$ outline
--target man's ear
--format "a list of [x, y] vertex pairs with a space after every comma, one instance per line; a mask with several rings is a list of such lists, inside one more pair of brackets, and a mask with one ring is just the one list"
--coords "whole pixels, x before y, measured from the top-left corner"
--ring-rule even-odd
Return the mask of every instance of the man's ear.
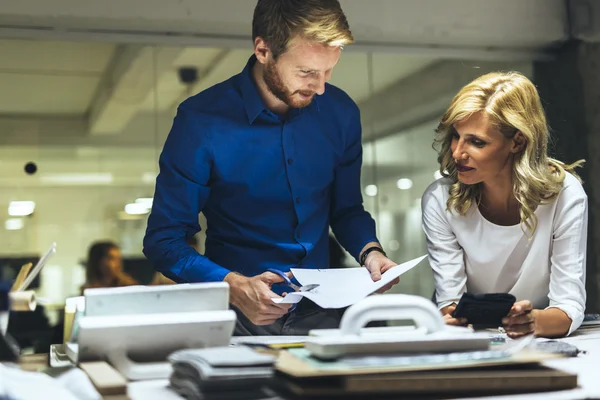
[[254, 53], [256, 57], [258, 62], [262, 64], [267, 64], [268, 58], [272, 56], [269, 45], [267, 43], [264, 39], [260, 37], [256, 37], [254, 41]]
[[519, 131], [517, 131], [513, 138], [513, 146], [511, 150], [512, 153], [519, 153], [525, 149], [527, 142], [527, 140], [525, 136]]

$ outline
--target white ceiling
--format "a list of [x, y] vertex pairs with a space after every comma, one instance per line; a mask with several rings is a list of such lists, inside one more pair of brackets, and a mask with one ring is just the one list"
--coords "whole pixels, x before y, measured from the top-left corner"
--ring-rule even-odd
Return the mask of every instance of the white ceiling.
[[0, 114], [84, 114], [87, 110], [104, 72], [112, 57], [115, 45], [96, 43], [92, 44], [72, 42], [53, 42], [22, 40], [0, 40]]
[[[566, 38], [567, 7], [564, 0], [397, 0], [340, 0], [357, 41], [361, 43], [376, 43], [403, 46], [487, 47], [542, 48], [549, 44]], [[139, 40], [145, 35], [153, 36], [157, 40], [195, 40], [199, 43], [208, 38], [223, 40], [234, 39], [245, 46], [249, 43], [250, 23], [255, 1], [245, 0], [111, 0], [21, 0], [0, 2], [0, 25], [5, 25], [7, 34], [19, 35], [32, 34], [35, 29], [40, 36], [80, 35], [94, 38], [99, 31], [104, 35]]]
[[[52, 42], [25, 40], [6, 40], [0, 40], [0, 93], [0, 114], [53, 115], [83, 115], [88, 112], [101, 84], [109, 86], [115, 82], [103, 82], [102, 78], [111, 64], [116, 46], [111, 44], [67, 42]], [[160, 72], [158, 78], [153, 76], [153, 65], [156, 60], [154, 53], [159, 53], [165, 48], [150, 46], [140, 57], [139, 61], [151, 76], [148, 82], [139, 83], [139, 75], [128, 75], [130, 82], [118, 82], [122, 86], [146, 92], [142, 100], [135, 105], [138, 111], [154, 111], [156, 103], [161, 111], [172, 111], [187, 95], [188, 88], [179, 81], [177, 70], [182, 66], [199, 68], [200, 80], [192, 89], [192, 93], [199, 92], [240, 72], [251, 54], [251, 50], [207, 48], [183, 48], [169, 47], [170, 53], [176, 55]], [[372, 58], [374, 91], [378, 91], [420, 69], [434, 61], [433, 57], [396, 54], [375, 53]], [[368, 60], [366, 53], [345, 52], [336, 68], [331, 83], [343, 88], [358, 102], [369, 97]], [[131, 99], [126, 95], [114, 101], [131, 104]], [[140, 89], [141, 84], [147, 85]]]

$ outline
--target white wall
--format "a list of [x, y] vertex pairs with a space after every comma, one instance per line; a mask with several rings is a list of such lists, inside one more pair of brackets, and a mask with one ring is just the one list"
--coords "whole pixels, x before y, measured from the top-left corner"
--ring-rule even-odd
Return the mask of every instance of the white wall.
[[[145, 221], [117, 221], [117, 211], [123, 209], [124, 205], [138, 197], [152, 195], [153, 187], [147, 186], [136, 187], [101, 187], [29, 188], [20, 190], [19, 199], [36, 201], [35, 214], [26, 218], [25, 229], [16, 231], [7, 231], [0, 227], [0, 242], [5, 244], [0, 250], [0, 254], [43, 254], [53, 242], [57, 242], [57, 251], [42, 272], [42, 286], [39, 291], [39, 295], [55, 301], [61, 301], [67, 296], [79, 294], [79, 287], [83, 282], [83, 270], [80, 264], [86, 257], [88, 246], [94, 241], [104, 239], [114, 240], [118, 243], [122, 240], [124, 230], [138, 246], [126, 246], [123, 251], [127, 255], [141, 255], [141, 239], [145, 226]], [[3, 190], [0, 196], [0, 216], [6, 218], [8, 201], [16, 198], [8, 191]], [[122, 228], [124, 223], [136, 229], [114, 229], [118, 223]]]

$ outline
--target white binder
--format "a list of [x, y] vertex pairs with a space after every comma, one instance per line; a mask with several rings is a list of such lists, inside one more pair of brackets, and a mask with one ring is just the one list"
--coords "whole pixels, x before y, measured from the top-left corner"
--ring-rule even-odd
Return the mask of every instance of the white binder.
[[[445, 353], [489, 350], [490, 344], [490, 333], [476, 333], [467, 328], [446, 326], [439, 311], [430, 300], [417, 296], [397, 294], [388, 294], [369, 297], [350, 307], [345, 313], [337, 330], [311, 330], [305, 344], [306, 349], [315, 357], [322, 359], [335, 359], [346, 356], [400, 354]], [[386, 321], [389, 320], [412, 320], [416, 323], [413, 327], [364, 328], [370, 321]]]

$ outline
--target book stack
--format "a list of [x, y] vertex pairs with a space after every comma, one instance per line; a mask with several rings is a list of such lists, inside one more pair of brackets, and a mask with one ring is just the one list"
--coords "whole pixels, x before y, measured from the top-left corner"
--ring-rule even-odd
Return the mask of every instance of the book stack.
[[262, 354], [250, 348], [242, 346], [235, 347], [218, 347], [199, 349], [181, 350], [173, 353], [169, 357], [173, 370], [170, 380], [170, 385], [173, 390], [183, 397], [190, 400], [203, 399], [264, 399], [272, 396], [266, 387], [273, 377], [275, 357], [267, 354]]
[[577, 387], [577, 375], [543, 366], [539, 362], [561, 356], [527, 349], [512, 355], [497, 350], [459, 353], [400, 355], [396, 354], [341, 357], [336, 360], [325, 361], [312, 357], [306, 349], [291, 349], [281, 353], [276, 367], [278, 374], [278, 389], [285, 394], [304, 397], [321, 396], [330, 399], [352, 396], [399, 395], [411, 397], [421, 396], [437, 398], [451, 396], [479, 395], [483, 396], [514, 393], [523, 393], [569, 389]]

